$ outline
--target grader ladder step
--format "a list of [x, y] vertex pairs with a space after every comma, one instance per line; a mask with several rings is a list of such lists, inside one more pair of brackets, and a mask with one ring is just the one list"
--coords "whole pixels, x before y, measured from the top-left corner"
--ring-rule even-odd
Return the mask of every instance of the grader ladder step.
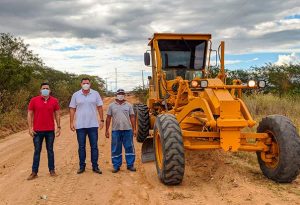
[[145, 138], [147, 139], [143, 142], [142, 147], [142, 163], [145, 163], [155, 161], [155, 155], [153, 145], [153, 138]]

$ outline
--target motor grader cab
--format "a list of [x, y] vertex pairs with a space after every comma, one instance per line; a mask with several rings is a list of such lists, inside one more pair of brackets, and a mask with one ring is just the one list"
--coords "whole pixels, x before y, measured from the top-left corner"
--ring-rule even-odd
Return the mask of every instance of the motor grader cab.
[[217, 78], [211, 78], [209, 69], [212, 50], [211, 34], [171, 34], [155, 33], [148, 45], [152, 48], [143, 55], [146, 66], [152, 65], [152, 75], [149, 79], [149, 97], [146, 105], [138, 104], [134, 106], [138, 131], [137, 140], [142, 143], [142, 162], [155, 160], [158, 175], [163, 184], [172, 185], [181, 183], [184, 177], [185, 161], [184, 149], [197, 150], [220, 149], [231, 152], [244, 151], [256, 152], [260, 168], [265, 176], [277, 182], [290, 182], [296, 178], [299, 172], [300, 162], [300, 139], [295, 127], [288, 118], [278, 115], [271, 115], [262, 119], [255, 133], [243, 131], [243, 128], [252, 127], [256, 125], [247, 107], [241, 98], [242, 89], [254, 89], [265, 86], [265, 81], [250, 81], [245, 84], [238, 79], [234, 80], [232, 85], [226, 85], [226, 75], [224, 69], [224, 42], [221, 43], [216, 52], [220, 62], [220, 70]]

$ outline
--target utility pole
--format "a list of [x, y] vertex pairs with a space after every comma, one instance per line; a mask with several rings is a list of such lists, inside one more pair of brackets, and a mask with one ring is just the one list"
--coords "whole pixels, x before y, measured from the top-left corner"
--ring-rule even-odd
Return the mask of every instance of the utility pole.
[[115, 86], [116, 92], [118, 88], [117, 85], [117, 68], [115, 68]]
[[142, 70], [142, 80], [143, 90], [145, 90], [144, 79], [144, 70]]
[[111, 92], [113, 92], [113, 88], [112, 83], [114, 82], [110, 81], [110, 84]]
[[105, 79], [106, 83], [105, 82], [106, 86], [106, 95], [108, 92], [108, 85], [107, 78], [108, 80], [107, 76]]

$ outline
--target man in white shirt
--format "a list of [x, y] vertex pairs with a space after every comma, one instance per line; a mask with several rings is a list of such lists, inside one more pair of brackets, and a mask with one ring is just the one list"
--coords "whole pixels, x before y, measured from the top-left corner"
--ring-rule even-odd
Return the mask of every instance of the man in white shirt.
[[[99, 168], [98, 163], [98, 128], [102, 129], [104, 124], [103, 115], [103, 102], [98, 92], [92, 89], [90, 89], [91, 83], [89, 78], [83, 78], [81, 81], [81, 85], [82, 89], [74, 93], [71, 100], [69, 107], [70, 107], [70, 127], [72, 131], [76, 130], [79, 147], [78, 151], [79, 157], [79, 169], [77, 172], [79, 175], [85, 171], [86, 162], [85, 164], [86, 154], [86, 136], [88, 136], [90, 142], [91, 150], [91, 158], [93, 171], [98, 174], [102, 174], [102, 172]], [[74, 123], [74, 117], [76, 114], [76, 123]], [[100, 119], [99, 123], [97, 114], [98, 112]]]

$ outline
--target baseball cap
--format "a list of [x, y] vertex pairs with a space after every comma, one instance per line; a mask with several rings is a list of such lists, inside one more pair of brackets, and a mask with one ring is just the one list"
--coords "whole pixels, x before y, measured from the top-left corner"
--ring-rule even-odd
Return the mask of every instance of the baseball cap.
[[125, 93], [124, 89], [118, 89], [117, 92], [117, 94], [125, 94]]

